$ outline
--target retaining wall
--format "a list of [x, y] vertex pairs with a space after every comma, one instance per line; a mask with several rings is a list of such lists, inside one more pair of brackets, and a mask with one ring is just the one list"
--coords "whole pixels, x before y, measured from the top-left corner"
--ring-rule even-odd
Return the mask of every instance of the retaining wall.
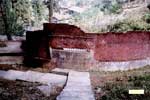
[[52, 48], [60, 49], [65, 48], [74, 48], [92, 50], [94, 53], [94, 58], [99, 61], [125, 61], [134, 60], [145, 59], [148, 57], [150, 57], [150, 32], [138, 32], [132, 31], [134, 32], [120, 33], [105, 33], [101, 34], [95, 33], [84, 33], [83, 31], [76, 27], [71, 25], [72, 26], [70, 26], [66, 24], [44, 24], [44, 31], [45, 29], [48, 34], [48, 32], [52, 32], [51, 36], [50, 34], [51, 39], [50, 39], [49, 43]]
[[[136, 31], [124, 33], [100, 33], [84, 33], [81, 29], [77, 27], [72, 25], [62, 24], [44, 24], [44, 30], [29, 32], [27, 32], [26, 43], [25, 47], [23, 45], [24, 51], [22, 51], [17, 47], [21, 46], [21, 44], [16, 42], [17, 46], [16, 44], [16, 48], [13, 48], [13, 53], [15, 49], [20, 50], [17, 52], [23, 52], [24, 56], [27, 57], [27, 61], [31, 61], [32, 64], [34, 60], [32, 59], [37, 58], [41, 60], [48, 60], [49, 58], [49, 66], [52, 67], [57, 67], [74, 69], [85, 70], [107, 70], [111, 71], [120, 70], [124, 70], [136, 68], [144, 66], [150, 64], [150, 32], [136, 32]], [[7, 49], [5, 48], [0, 48], [0, 54], [3, 54], [2, 50]], [[16, 43], [14, 42], [8, 42], [8, 46], [8, 47], [12, 46], [9, 44]], [[0, 64], [1, 62], [5, 60], [0, 60]], [[49, 51], [49, 48], [53, 48]]]

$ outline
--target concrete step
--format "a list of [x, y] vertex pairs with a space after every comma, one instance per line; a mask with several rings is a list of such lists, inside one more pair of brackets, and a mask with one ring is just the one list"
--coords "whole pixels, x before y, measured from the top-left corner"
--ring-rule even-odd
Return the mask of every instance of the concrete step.
[[4, 79], [13, 80], [19, 79], [20, 77], [25, 75], [25, 72], [18, 71], [12, 70], [8, 70], [10, 71], [7, 71], [3, 77]]
[[59, 86], [63, 86], [66, 82], [67, 78], [66, 76], [53, 74], [49, 73], [46, 74], [42, 76], [42, 77], [37, 80], [37, 82], [39, 82], [45, 84], [50, 84]]
[[33, 82], [39, 82], [37, 80], [39, 79], [44, 75], [46, 74], [38, 72], [32, 71], [28, 71], [24, 73], [25, 74], [21, 76], [16, 79], [26, 81]]
[[67, 76], [54, 74], [48, 73], [42, 73], [33, 71], [29, 71], [25, 72], [13, 70], [5, 71], [1, 71], [0, 69], [0, 77], [5, 79], [12, 80], [19, 80], [33, 82], [38, 82], [43, 84], [52, 85], [59, 86], [61, 87], [65, 85], [67, 78]]

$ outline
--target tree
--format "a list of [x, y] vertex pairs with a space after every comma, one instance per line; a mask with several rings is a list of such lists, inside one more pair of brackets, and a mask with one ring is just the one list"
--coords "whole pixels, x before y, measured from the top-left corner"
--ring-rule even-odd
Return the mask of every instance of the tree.
[[14, 8], [12, 9], [14, 9], [16, 14], [18, 18], [18, 23], [23, 25], [25, 28], [25, 26], [29, 26], [31, 24], [32, 10], [32, 5], [30, 1], [31, 0], [16, 0], [16, 2], [14, 4]]
[[[0, 1], [0, 6], [2, 17], [4, 23], [5, 31], [6, 36], [7, 34], [7, 39], [10, 40], [12, 40], [11, 34], [10, 34], [8, 30], [9, 30], [10, 25], [9, 24], [9, 19], [11, 21], [13, 20], [11, 20], [9, 15], [13, 14], [14, 16], [11, 6], [12, 8], [12, 4], [10, 3], [13, 3], [9, 0], [4, 0]], [[9, 7], [10, 7], [10, 8], [9, 9]]]
[[47, 16], [46, 13], [46, 11], [45, 11], [47, 7], [46, 6], [42, 0], [32, 0], [32, 10], [34, 19], [33, 23], [34, 21], [34, 26], [38, 26], [37, 27], [40, 25], [42, 24], [40, 24], [43, 19], [45, 20]]
[[44, 1], [45, 5], [47, 5], [49, 12], [49, 22], [53, 21], [52, 20], [53, 13], [54, 3], [57, 1], [51, 0], [46, 0]]
[[[10, 40], [12, 40], [12, 34], [16, 35], [20, 35], [23, 34], [24, 29], [23, 25], [24, 23], [25, 22], [21, 20], [25, 19], [26, 11], [28, 10], [24, 10], [29, 6], [24, 7], [24, 4], [26, 4], [26, 2], [25, 3], [21, 2], [22, 0], [5, 0], [1, 0], [0, 5], [1, 13], [2, 17], [1, 15], [4, 25], [5, 34], [7, 35], [7, 39]], [[22, 4], [22, 6], [19, 6], [19, 4]], [[26, 17], [27, 21], [29, 17]], [[23, 0], [24, 1], [29, 1], [27, 0]]]

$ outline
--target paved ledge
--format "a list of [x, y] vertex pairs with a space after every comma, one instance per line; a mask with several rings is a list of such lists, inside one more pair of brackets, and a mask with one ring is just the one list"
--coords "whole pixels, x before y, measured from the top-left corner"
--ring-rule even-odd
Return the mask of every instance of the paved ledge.
[[92, 67], [88, 70], [101, 71], [120, 71], [118, 70], [123, 71], [128, 70], [135, 69], [143, 67], [147, 65], [150, 65], [150, 58], [146, 58], [148, 59], [136, 60], [128, 61], [114, 62], [96, 62], [98, 63], [94, 65], [96, 66], [90, 66]]

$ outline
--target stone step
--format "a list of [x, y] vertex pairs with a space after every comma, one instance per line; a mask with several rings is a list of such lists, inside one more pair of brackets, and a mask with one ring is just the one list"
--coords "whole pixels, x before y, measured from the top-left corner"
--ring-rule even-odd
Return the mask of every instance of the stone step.
[[33, 71], [28, 71], [24, 73], [25, 74], [21, 76], [16, 79], [26, 81], [33, 82], [39, 82], [37, 80], [41, 78], [44, 74], [44, 73], [37, 72]]
[[50, 84], [59, 86], [63, 86], [66, 82], [67, 78], [66, 76], [53, 74], [48, 73], [42, 76], [42, 77], [37, 80], [39, 82], [45, 84]]
[[24, 72], [20, 71], [13, 70], [5, 71], [1, 71], [0, 69], [0, 77], [5, 79], [12, 80], [19, 80], [33, 82], [38, 82], [43, 84], [52, 85], [59, 86], [61, 87], [65, 85], [67, 78], [67, 76], [54, 74], [48, 73], [43, 73], [31, 71]]

